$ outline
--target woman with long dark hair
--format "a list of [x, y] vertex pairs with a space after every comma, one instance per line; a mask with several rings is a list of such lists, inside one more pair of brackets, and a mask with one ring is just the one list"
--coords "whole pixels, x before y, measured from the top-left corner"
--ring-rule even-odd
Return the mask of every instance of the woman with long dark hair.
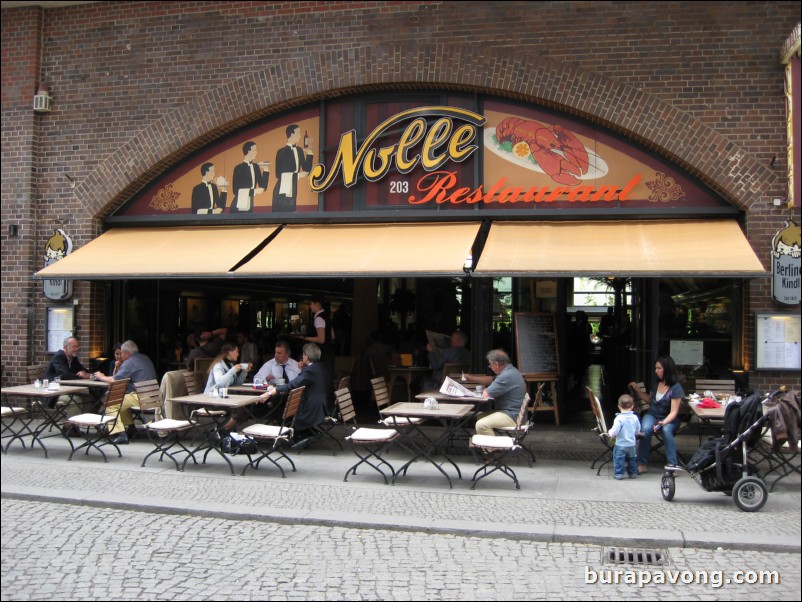
[[675, 436], [680, 424], [679, 411], [684, 392], [679, 380], [678, 370], [674, 361], [670, 356], [666, 355], [657, 358], [654, 365], [656, 378], [656, 382], [650, 394], [640, 391], [635, 382], [629, 384], [631, 389], [644, 401], [650, 402], [650, 407], [641, 422], [641, 431], [643, 435], [639, 442], [638, 457], [638, 472], [642, 473], [647, 471], [648, 460], [651, 450], [651, 436], [658, 431], [662, 433], [668, 465], [677, 466], [677, 456]]
[[205, 391], [206, 394], [212, 393], [215, 388], [228, 387], [235, 385], [241, 385], [245, 380], [249, 371], [253, 365], [247, 364], [248, 368], [242, 368], [243, 364], [237, 363], [239, 356], [239, 351], [236, 345], [229, 343], [224, 343], [220, 352], [215, 358], [210, 366]]

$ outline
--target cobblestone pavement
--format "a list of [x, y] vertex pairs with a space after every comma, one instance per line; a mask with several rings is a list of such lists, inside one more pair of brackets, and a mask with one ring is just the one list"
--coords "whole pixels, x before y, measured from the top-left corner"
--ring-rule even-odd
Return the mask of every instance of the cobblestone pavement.
[[[270, 522], [173, 515], [5, 498], [2, 502], [2, 598], [6, 600], [249, 600], [360, 599], [429, 600], [585, 600], [634, 599], [733, 600], [800, 599], [800, 558], [798, 553], [680, 548], [668, 548], [666, 566], [603, 565], [601, 546], [387, 530], [280, 524]], [[775, 571], [771, 576], [777, 583], [743, 584], [731, 581], [757, 579], [757, 571]], [[675, 584], [625, 584], [626, 579], [662, 578], [680, 580]], [[707, 583], [681, 583], [703, 570], [722, 572], [709, 574]], [[618, 584], [601, 582], [615, 580], [615, 569], [620, 569]]]
[[[142, 469], [133, 458], [143, 458], [148, 447], [126, 447], [127, 459], [113, 459], [107, 464], [82, 459], [67, 463], [57, 458], [46, 460], [33, 454], [3, 456], [2, 461], [3, 492], [73, 498], [81, 503], [116, 504], [130, 509], [132, 502], [145, 508], [158, 507], [201, 514], [245, 517], [310, 523], [406, 527], [434, 531], [481, 531], [554, 541], [600, 537], [612, 544], [616, 532], [606, 529], [611, 517], [620, 517], [623, 503], [637, 500], [637, 508], [628, 513], [623, 529], [617, 530], [625, 537], [651, 537], [663, 545], [718, 546], [720, 541], [731, 547], [778, 549], [783, 543], [799, 549], [802, 516], [798, 486], [769, 495], [769, 500], [761, 513], [743, 513], [724, 494], [705, 492], [688, 478], [678, 478], [676, 502], [666, 503], [659, 491], [660, 474], [650, 473], [635, 481], [617, 482], [608, 477], [597, 477], [584, 463], [539, 461], [534, 467], [516, 466], [523, 489], [516, 491], [507, 477], [489, 478], [472, 491], [462, 479], [452, 489], [429, 467], [411, 467], [419, 476], [400, 480], [397, 485], [388, 487], [370, 473], [357, 475], [344, 484], [340, 478], [353, 457], [306, 454], [296, 457], [298, 471], [281, 480], [274, 470], [261, 470], [233, 478], [220, 461], [206, 466], [189, 466], [183, 474], [162, 465], [157, 469]], [[246, 460], [235, 456], [238, 473]], [[465, 472], [475, 468], [463, 466]]]

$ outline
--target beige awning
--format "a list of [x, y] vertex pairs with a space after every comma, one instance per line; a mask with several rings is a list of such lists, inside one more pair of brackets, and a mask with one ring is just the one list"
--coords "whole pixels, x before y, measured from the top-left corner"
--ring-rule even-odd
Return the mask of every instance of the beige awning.
[[733, 220], [673, 220], [643, 221], [626, 221], [546, 222], [494, 222], [475, 270], [476, 276], [669, 276], [676, 275], [717, 277], [747, 277], [768, 276], [737, 223]]
[[442, 223], [420, 224], [390, 223], [347, 225], [331, 224], [309, 225], [288, 225], [260, 252], [236, 271], [239, 276], [278, 276], [293, 277], [348, 276], [405, 276], [428, 275], [457, 276], [463, 275], [462, 269], [481, 224], [473, 223]]
[[36, 277], [63, 279], [128, 279], [135, 278], [232, 276], [231, 270], [275, 232], [277, 226], [220, 226], [208, 227], [188, 226], [181, 227], [118, 228], [108, 231], [66, 257], [38, 272]]

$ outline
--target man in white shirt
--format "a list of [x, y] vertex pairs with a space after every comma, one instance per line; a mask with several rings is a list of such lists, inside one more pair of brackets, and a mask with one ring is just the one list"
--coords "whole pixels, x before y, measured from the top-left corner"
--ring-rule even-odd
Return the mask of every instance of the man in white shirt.
[[300, 374], [302, 368], [297, 361], [290, 356], [290, 347], [288, 343], [284, 341], [278, 341], [275, 346], [274, 357], [265, 363], [261, 368], [254, 376], [254, 382], [261, 380], [266, 383], [275, 383], [276, 379], [284, 379], [284, 384], [290, 382]]

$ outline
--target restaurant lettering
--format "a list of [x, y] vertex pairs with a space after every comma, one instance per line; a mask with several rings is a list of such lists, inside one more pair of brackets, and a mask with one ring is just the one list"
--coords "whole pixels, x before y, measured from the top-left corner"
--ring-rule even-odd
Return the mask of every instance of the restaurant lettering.
[[[399, 113], [380, 124], [364, 141], [361, 146], [357, 146], [357, 135], [355, 129], [342, 134], [338, 149], [328, 173], [323, 163], [313, 166], [309, 178], [310, 188], [316, 192], [323, 192], [332, 185], [341, 173], [344, 186], [351, 187], [356, 183], [360, 173], [369, 181], [374, 182], [387, 175], [394, 162], [398, 171], [405, 175], [420, 165], [428, 172], [436, 171], [448, 161], [463, 162], [479, 148], [475, 143], [480, 127], [487, 121], [483, 116], [464, 109], [448, 107], [422, 107]], [[407, 120], [411, 120], [395, 145], [376, 148], [374, 144], [377, 140]], [[420, 152], [411, 153], [420, 144]], [[433, 117], [437, 120], [429, 125]]]
[[[456, 172], [437, 171], [424, 176], [418, 181], [417, 190], [425, 194], [419, 196], [411, 195], [407, 198], [410, 204], [417, 205], [433, 202], [437, 204], [451, 203], [455, 204], [496, 203], [546, 203], [565, 200], [572, 202], [628, 201], [633, 190], [641, 179], [641, 175], [636, 175], [622, 188], [607, 185], [596, 187], [588, 185], [573, 186], [505, 187], [506, 178], [501, 178], [485, 191], [482, 185], [473, 190], [466, 187], [457, 187]], [[559, 198], [567, 194], [567, 199]]]

